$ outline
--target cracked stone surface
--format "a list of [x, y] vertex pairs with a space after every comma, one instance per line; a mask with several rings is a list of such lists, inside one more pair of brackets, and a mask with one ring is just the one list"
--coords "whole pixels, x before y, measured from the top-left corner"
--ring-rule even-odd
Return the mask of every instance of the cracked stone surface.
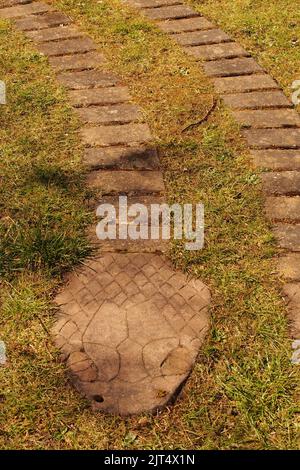
[[59, 317], [52, 330], [56, 345], [61, 351], [77, 389], [93, 402], [94, 407], [111, 413], [125, 415], [157, 410], [168, 403], [180, 390], [187, 378], [194, 364], [200, 347], [209, 327], [208, 308], [210, 297], [209, 289], [199, 280], [189, 279], [182, 273], [175, 271], [169, 261], [160, 254], [143, 253], [133, 254], [110, 253], [91, 261], [81, 270], [68, 275], [67, 283], [63, 289], [56, 297], [55, 301], [59, 308]]

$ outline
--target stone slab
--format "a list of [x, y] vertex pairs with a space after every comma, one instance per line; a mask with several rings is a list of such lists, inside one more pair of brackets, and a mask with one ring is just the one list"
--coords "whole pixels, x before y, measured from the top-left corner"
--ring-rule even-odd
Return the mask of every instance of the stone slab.
[[237, 111], [233, 111], [233, 115], [237, 121], [244, 127], [261, 128], [270, 128], [293, 127], [300, 127], [300, 117], [298, 113], [294, 110], [290, 109], [273, 109], [271, 110], [257, 110]]
[[31, 3], [31, 0], [0, 0], [0, 8], [9, 7], [17, 5], [21, 5]]
[[70, 26], [59, 26], [45, 29], [41, 29], [34, 31], [27, 31], [26, 36], [36, 42], [43, 42], [54, 41], [62, 39], [66, 39], [75, 38], [79, 37], [83, 35], [77, 28]]
[[186, 47], [185, 49], [187, 53], [197, 59], [201, 60], [208, 61], [227, 58], [241, 57], [245, 57], [249, 55], [239, 44], [232, 42], [227, 42], [229, 43], [224, 43], [208, 45], [197, 46], [191, 47]]
[[209, 29], [211, 30], [188, 32], [178, 34], [173, 37], [175, 41], [184, 46], [196, 46], [203, 45], [216, 44], [224, 42], [230, 42], [230, 37], [226, 33], [219, 29]]
[[237, 93], [255, 91], [261, 90], [278, 89], [279, 87], [277, 83], [267, 74], [254, 74], [252, 75], [247, 75], [231, 77], [217, 78], [213, 80], [216, 91], [221, 94], [230, 93]]
[[250, 58], [236, 58], [234, 59], [220, 59], [222, 60], [208, 62], [204, 64], [204, 69], [207, 74], [212, 77], [217, 77], [238, 76], [247, 75], [256, 73], [260, 73], [264, 70], [260, 67], [254, 59]]
[[257, 91], [249, 92], [245, 93], [229, 94], [222, 95], [223, 100], [227, 106], [233, 109], [251, 109], [274, 108], [287, 108], [292, 107], [291, 103], [281, 91], [273, 90], [275, 91]]
[[148, 142], [152, 140], [150, 130], [147, 124], [123, 124], [125, 125], [104, 126], [85, 128], [81, 131], [83, 143], [88, 146], [99, 146], [108, 147], [114, 145], [123, 145], [136, 146], [134, 145]]
[[288, 309], [288, 314], [290, 321], [290, 327], [291, 333], [293, 338], [300, 338], [300, 283], [294, 283], [288, 283], [284, 286], [283, 291], [287, 301]]
[[95, 43], [91, 39], [87, 37], [80, 38], [60, 40], [61, 41], [46, 43], [42, 43], [38, 44], [38, 48], [41, 53], [49, 57], [62, 56], [73, 54], [83, 53], [93, 51], [96, 49]]
[[215, 27], [212, 23], [205, 18], [197, 16], [199, 17], [172, 20], [162, 21], [158, 23], [158, 27], [165, 32], [171, 34], [194, 31], [199, 30], [214, 29]]
[[104, 88], [90, 89], [72, 90], [68, 92], [69, 102], [75, 107], [81, 107], [95, 105], [100, 105], [115, 104], [125, 102], [130, 99], [130, 95], [127, 87], [108, 87]]
[[278, 259], [277, 265], [278, 273], [286, 279], [289, 280], [296, 281], [300, 281], [300, 253], [289, 253], [285, 255], [284, 255], [279, 258]]
[[124, 124], [132, 122], [141, 121], [142, 119], [142, 114], [140, 109], [136, 105], [130, 104], [118, 104], [120, 105], [100, 106], [94, 106], [87, 108], [75, 108], [81, 120], [85, 124]]
[[11, 19], [27, 16], [25, 15], [38, 14], [55, 10], [51, 6], [45, 3], [37, 2], [25, 4], [0, 9], [0, 18]]
[[270, 150], [251, 150], [251, 154], [253, 162], [256, 167], [272, 169], [277, 170], [300, 170], [300, 150], [282, 150], [272, 149]]
[[276, 221], [300, 222], [300, 196], [294, 197], [266, 197], [265, 208], [267, 217], [271, 220]]
[[283, 223], [275, 224], [273, 231], [276, 239], [280, 248], [286, 249], [290, 251], [299, 252], [300, 250], [300, 225], [295, 223], [295, 225]]
[[193, 9], [187, 6], [183, 5], [175, 5], [173, 6], [169, 6], [158, 8], [153, 8], [145, 9], [143, 12], [144, 15], [153, 20], [163, 20], [168, 19], [187, 18], [199, 16]]
[[159, 169], [159, 161], [156, 149], [149, 147], [120, 147], [98, 148], [91, 148], [85, 149], [84, 156], [84, 163], [93, 169], [114, 168], [129, 170], [148, 170]]
[[179, 0], [127, 0], [123, 3], [129, 4], [129, 5], [134, 7], [143, 9], [150, 8], [155, 8], [163, 6], [177, 5], [183, 3]]
[[57, 57], [50, 57], [49, 60], [51, 66], [58, 71], [85, 70], [91, 69], [98, 66], [102, 65], [105, 61], [104, 56], [97, 52], [87, 52], [89, 53]]
[[92, 70], [77, 71], [61, 73], [56, 76], [57, 80], [64, 86], [68, 89], [73, 90], [77, 90], [90, 88], [105, 87], [109, 87], [117, 85], [119, 82], [118, 78], [114, 75], [110, 73], [92, 69]]
[[248, 143], [251, 148], [262, 148], [260, 149], [269, 148], [291, 148], [291, 149], [300, 147], [300, 129], [258, 129], [244, 130], [243, 133]]
[[146, 194], [163, 193], [165, 189], [161, 171], [122, 171], [116, 170], [114, 171], [102, 170], [90, 172], [87, 177], [87, 182], [90, 187], [94, 189], [99, 189], [103, 195], [112, 194], [133, 194], [137, 193]]
[[62, 25], [67, 25], [71, 23], [71, 19], [64, 14], [60, 12], [51, 12], [41, 15], [30, 15], [20, 19], [15, 20], [15, 24], [18, 29], [24, 31], [30, 31], [46, 29], [50, 27], [56, 27]]
[[300, 172], [296, 171], [288, 171], [274, 172], [275, 171], [262, 174], [262, 178], [263, 186], [264, 191], [269, 194], [282, 195], [296, 195], [300, 194]]

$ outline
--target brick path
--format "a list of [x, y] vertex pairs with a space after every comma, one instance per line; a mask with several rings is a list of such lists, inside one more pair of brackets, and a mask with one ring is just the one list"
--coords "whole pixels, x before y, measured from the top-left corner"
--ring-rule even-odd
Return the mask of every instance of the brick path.
[[[95, 235], [95, 227], [90, 227], [94, 241], [99, 244], [103, 255], [87, 262], [83, 268], [69, 275], [63, 288], [55, 299], [59, 312], [52, 332], [54, 340], [68, 366], [72, 382], [92, 403], [96, 409], [123, 415], [157, 410], [176, 397], [189, 375], [209, 327], [208, 307], [210, 302], [210, 291], [200, 280], [190, 279], [174, 269], [163, 253], [167, 247], [164, 241], [133, 241], [121, 240], [100, 242]], [[129, 91], [116, 76], [105, 71], [105, 59], [91, 39], [81, 33], [68, 17], [47, 4], [22, 0], [0, 0], [0, 17], [13, 20], [16, 27], [34, 41], [39, 51], [45, 55], [56, 72], [58, 81], [67, 88], [70, 102], [82, 121], [81, 136], [85, 147], [84, 161], [89, 169], [87, 183], [91, 188], [101, 190], [102, 202], [117, 202], [119, 194], [127, 194], [130, 202], [150, 203], [164, 202], [164, 185], [156, 149], [151, 143], [152, 139], [149, 127], [143, 122], [141, 110], [131, 102]]]

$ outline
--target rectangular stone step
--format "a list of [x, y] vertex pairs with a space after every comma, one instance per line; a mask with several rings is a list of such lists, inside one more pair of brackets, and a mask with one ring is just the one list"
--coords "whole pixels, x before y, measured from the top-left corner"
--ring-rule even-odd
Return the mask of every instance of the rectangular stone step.
[[256, 91], [244, 93], [228, 94], [222, 95], [223, 100], [226, 105], [233, 109], [250, 109], [275, 108], [283, 108], [292, 107], [292, 104], [280, 90], [276, 90], [272, 91]]
[[151, 8], [143, 10], [144, 15], [151, 19], [156, 20], [172, 19], [183, 18], [187, 18], [199, 16], [193, 9], [187, 6], [183, 5], [175, 5], [173, 6], [169, 6], [157, 8]]
[[232, 42], [224, 43], [217, 44], [188, 47], [185, 48], [188, 54], [196, 58], [196, 59], [208, 61], [227, 58], [241, 57], [245, 57], [249, 55], [241, 46], [236, 43]]
[[253, 58], [236, 58], [234, 59], [220, 59], [222, 60], [208, 62], [204, 64], [204, 70], [209, 76], [216, 77], [239, 76], [252, 74], [262, 72], [263, 70]]
[[89, 167], [93, 169], [116, 168], [126, 170], [148, 170], [159, 169], [159, 161], [156, 149], [152, 147], [140, 146], [136, 147], [119, 147], [97, 148], [91, 148], [85, 149], [83, 162]]
[[123, 124], [125, 125], [104, 126], [85, 128], [81, 131], [83, 142], [85, 145], [92, 146], [100, 146], [107, 147], [115, 145], [134, 145], [148, 142], [152, 140], [150, 130], [147, 124]]
[[268, 194], [281, 195], [300, 195], [300, 171], [283, 171], [281, 172], [271, 172], [263, 173], [262, 176], [263, 187], [264, 191]]
[[89, 88], [100, 87], [109, 87], [117, 85], [119, 81], [117, 77], [111, 73], [105, 72], [98, 70], [87, 70], [83, 71], [77, 71], [61, 73], [57, 75], [57, 80], [64, 86], [68, 89], [73, 90], [85, 89]]
[[211, 44], [215, 44], [225, 42], [230, 42], [230, 37], [226, 33], [219, 29], [210, 29], [210, 30], [190, 32], [183, 33], [172, 36], [180, 45], [187, 46], [207, 45]]
[[118, 104], [120, 105], [102, 106], [95, 106], [87, 108], [77, 108], [76, 111], [80, 118], [83, 123], [102, 124], [123, 124], [136, 121], [142, 120], [142, 113], [140, 109], [136, 105], [130, 104]]
[[276, 221], [300, 222], [300, 196], [292, 197], [285, 197], [280, 196], [276, 197], [266, 197], [265, 208], [267, 217], [271, 220]]
[[57, 56], [61, 56], [73, 54], [83, 53], [92, 51], [96, 49], [95, 43], [91, 39], [87, 37], [81, 37], [83, 38], [68, 39], [57, 41], [59, 42], [42, 43], [37, 46], [40, 52], [49, 57]]
[[45, 3], [37, 2], [26, 4], [4, 8], [0, 9], [0, 17], [7, 19], [12, 19], [21, 17], [32, 14], [38, 14], [54, 10], [54, 8], [49, 5]]
[[283, 285], [283, 294], [285, 295], [287, 302], [289, 323], [290, 325], [290, 335], [294, 338], [300, 338], [300, 283], [295, 282], [291, 282]]
[[89, 232], [89, 238], [92, 244], [94, 244], [99, 248], [101, 253], [117, 253], [115, 252], [123, 253], [166, 253], [169, 248], [169, 241], [160, 239], [156, 240], [132, 240], [128, 238], [127, 240], [98, 240], [96, 233], [96, 228], [95, 228]]
[[300, 170], [300, 150], [279, 150], [273, 149], [271, 150], [251, 150], [251, 154], [253, 162], [256, 167], [272, 169], [283, 170]]
[[233, 111], [233, 115], [238, 122], [244, 127], [263, 128], [297, 127], [296, 126], [300, 127], [300, 117], [298, 113], [294, 110], [290, 109], [274, 109], [272, 110], [257, 110], [237, 111]]
[[60, 26], [46, 29], [42, 29], [34, 31], [27, 31], [26, 34], [29, 38], [36, 42], [45, 42], [54, 41], [62, 39], [67, 39], [79, 37], [83, 35], [77, 28], [70, 26]]
[[286, 279], [296, 281], [300, 281], [300, 253], [289, 253], [285, 255], [280, 257], [277, 264], [278, 273]]
[[294, 129], [258, 129], [244, 130], [243, 133], [249, 145], [253, 148], [300, 148], [300, 129]]
[[182, 6], [182, 2], [179, 0], [126, 0], [123, 2], [137, 8], [145, 9], [150, 8], [155, 8], [163, 6], [168, 6], [172, 5], [181, 4]]
[[250, 75], [230, 77], [220, 78], [215, 78], [213, 81], [217, 92], [224, 94], [227, 93], [236, 93], [254, 91], [272, 89], [278, 89], [279, 87], [277, 83], [267, 74], [259, 74], [255, 75]]
[[119, 86], [117, 87], [112, 87], [91, 89], [77, 90], [72, 90], [68, 92], [69, 102], [75, 107], [81, 107], [93, 105], [100, 105], [115, 104], [125, 102], [129, 100], [130, 96], [128, 88]]
[[273, 231], [280, 248], [286, 249], [290, 251], [299, 252], [300, 250], [300, 224], [296, 224], [294, 225], [282, 223], [277, 223], [274, 227]]
[[171, 34], [200, 30], [213, 29], [215, 28], [215, 25], [203, 17], [198, 17], [191, 18], [186, 18], [174, 20], [162, 21], [158, 23], [158, 27], [165, 32]]
[[93, 171], [87, 175], [87, 182], [90, 187], [94, 189], [99, 189], [103, 195], [114, 194], [135, 194], [139, 193], [144, 194], [163, 193], [165, 189], [161, 171], [118, 171], [100, 170], [98, 171]]
[[0, 8], [11, 7], [11, 6], [20, 5], [31, 3], [32, 0], [0, 0]]
[[105, 63], [105, 59], [103, 55], [96, 52], [90, 52], [83, 54], [79, 54], [68, 56], [54, 57], [50, 57], [49, 60], [50, 65], [58, 71], [85, 70], [94, 68]]
[[46, 29], [50, 27], [56, 27], [62, 25], [67, 25], [71, 23], [71, 20], [65, 14], [58, 12], [51, 12], [41, 15], [31, 15], [24, 18], [19, 19], [15, 20], [15, 24], [18, 29], [24, 31], [30, 31]]

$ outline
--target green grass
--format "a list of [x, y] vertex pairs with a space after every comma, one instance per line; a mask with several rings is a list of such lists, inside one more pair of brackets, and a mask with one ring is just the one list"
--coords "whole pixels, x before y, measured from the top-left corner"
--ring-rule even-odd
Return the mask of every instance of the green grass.
[[[290, 349], [284, 305], [280, 295], [280, 281], [273, 276], [275, 248], [270, 229], [263, 216], [263, 203], [259, 175], [251, 166], [237, 127], [220, 103], [207, 122], [186, 132], [184, 128], [205, 115], [215, 97], [211, 85], [199, 66], [153, 26], [134, 11], [123, 7], [117, 0], [91, 1], [62, 0], [54, 3], [71, 15], [82, 29], [90, 33], [108, 59], [108, 68], [118, 73], [129, 87], [135, 102], [141, 105], [157, 140], [169, 199], [178, 202], [204, 202], [206, 210], [206, 246], [202, 252], [186, 253], [180, 244], [174, 246], [171, 254], [175, 265], [205, 280], [213, 292], [212, 330], [181, 397], [174, 406], [154, 416], [122, 418], [93, 413], [68, 383], [63, 366], [59, 363], [47, 332], [54, 314], [51, 297], [63, 271], [82, 259], [88, 249], [82, 235], [88, 216], [84, 211], [84, 201], [88, 196], [82, 182], [83, 171], [79, 164], [80, 148], [76, 133], [77, 126], [61, 90], [57, 88], [43, 58], [33, 53], [21, 36], [2, 23], [1, 60], [4, 65], [4, 79], [10, 83], [10, 104], [1, 110], [1, 143], [4, 155], [9, 151], [3, 171], [6, 188], [1, 210], [5, 214], [4, 227], [10, 233], [10, 219], [27, 228], [22, 238], [8, 235], [3, 266], [5, 277], [2, 288], [1, 336], [8, 345], [9, 366], [1, 369], [0, 448], [111, 449], [294, 449], [299, 447], [299, 407], [297, 403], [297, 369], [290, 364]], [[29, 102], [18, 99], [20, 86], [25, 96], [32, 96]], [[37, 224], [48, 228], [35, 236]], [[23, 60], [28, 55], [36, 57], [34, 61]], [[31, 224], [28, 215], [35, 216]]]

